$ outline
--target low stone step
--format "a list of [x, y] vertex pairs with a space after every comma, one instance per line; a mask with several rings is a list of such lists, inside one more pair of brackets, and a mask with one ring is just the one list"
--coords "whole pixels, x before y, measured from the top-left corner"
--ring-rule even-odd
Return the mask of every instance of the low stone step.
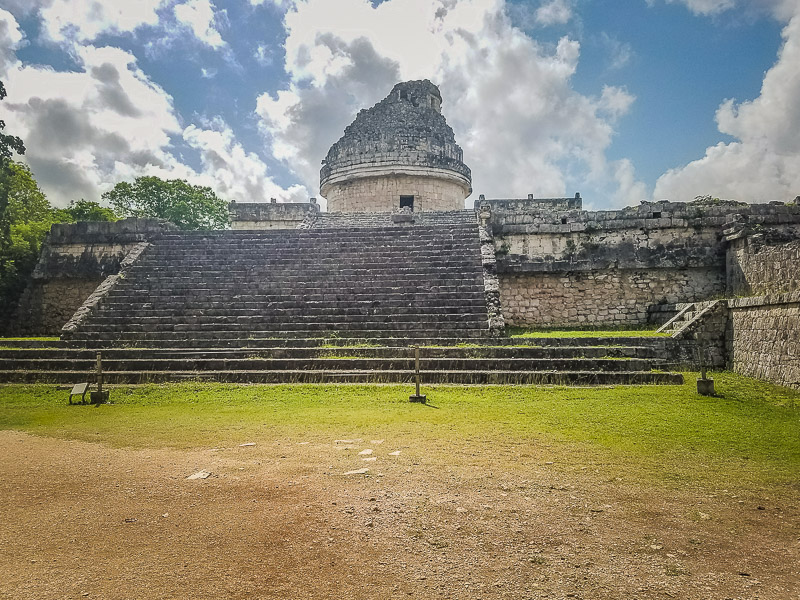
[[293, 327], [325, 325], [362, 326], [370, 327], [374, 325], [381, 327], [387, 324], [398, 324], [423, 326], [430, 323], [469, 325], [486, 327], [487, 319], [485, 314], [466, 312], [459, 313], [437, 312], [433, 309], [427, 309], [408, 314], [394, 313], [376, 310], [365, 313], [347, 313], [343, 314], [339, 311], [327, 311], [316, 314], [305, 314], [288, 315], [284, 313], [272, 314], [268, 312], [256, 315], [213, 315], [185, 313], [177, 318], [171, 315], [163, 316], [148, 316], [136, 315], [133, 323], [134, 315], [123, 310], [107, 316], [100, 312], [92, 321], [92, 326], [101, 327], [127, 327], [129, 331], [146, 330], [151, 327], [167, 328], [177, 331], [179, 327], [185, 327], [189, 330], [196, 328], [232, 327], [259, 328], [285, 324], [290, 320]]
[[[350, 347], [332, 347], [305, 346], [301, 347], [253, 348], [210, 348], [200, 350], [181, 348], [148, 348], [142, 349], [120, 348], [109, 348], [102, 351], [103, 358], [114, 360], [141, 359], [169, 359], [184, 360], [207, 359], [250, 359], [254, 358], [295, 359], [344, 357], [379, 358], [403, 358], [410, 359], [414, 357], [414, 349], [408, 346]], [[577, 358], [628, 358], [647, 359], [661, 367], [669, 357], [661, 356], [651, 348], [635, 347], [583, 347], [487, 346], [465, 345], [461, 347], [423, 346], [421, 350], [422, 359], [437, 358], [500, 358], [560, 359]], [[19, 360], [24, 359], [95, 360], [97, 350], [70, 348], [65, 345], [59, 348], [40, 348], [0, 349], [0, 359]]]
[[[104, 380], [107, 385], [123, 385], [172, 382], [192, 380], [239, 383], [412, 383], [414, 376], [414, 371], [387, 371], [383, 372], [367, 371], [340, 372], [303, 370], [283, 370], [279, 371], [227, 371], [205, 372], [182, 371], [158, 372], [104, 372]], [[652, 372], [605, 372], [601, 371], [585, 372], [455, 371], [421, 371], [421, 378], [425, 385], [438, 384], [525, 385], [616, 385], [683, 384], [683, 375], [674, 373]], [[48, 383], [71, 384], [86, 381], [86, 373], [79, 371], [0, 371], [0, 383]]]
[[172, 318], [188, 315], [196, 316], [201, 314], [208, 317], [223, 316], [236, 317], [240, 316], [279, 315], [289, 318], [305, 315], [318, 316], [334, 313], [341, 315], [367, 315], [381, 312], [399, 315], [417, 314], [427, 310], [449, 314], [458, 312], [485, 314], [485, 305], [480, 300], [476, 299], [443, 305], [429, 300], [425, 304], [417, 303], [409, 307], [408, 303], [394, 303], [390, 305], [379, 303], [365, 302], [355, 306], [333, 303], [326, 307], [297, 303], [293, 306], [287, 307], [264, 306], [248, 307], [220, 303], [211, 307], [201, 307], [183, 306], [175, 308], [157, 308], [148, 303], [135, 306], [128, 303], [104, 302], [97, 313], [98, 317], [116, 314], [125, 314], [132, 317], [141, 318], [163, 317]]
[[[293, 370], [346, 371], [358, 370], [371, 371], [414, 370], [413, 358], [257, 358], [241, 359], [219, 358], [140, 358], [118, 359], [108, 357], [103, 360], [104, 370], [141, 372], [160, 371], [270, 371]], [[420, 362], [425, 371], [593, 371], [616, 372], [650, 371], [652, 367], [651, 361], [636, 359], [588, 359], [584, 358], [562, 359], [500, 358], [435, 358], [426, 357]], [[95, 367], [94, 358], [78, 359], [38, 358], [34, 359], [14, 359], [0, 358], [0, 370], [17, 370], [52, 371], [81, 370], [91, 374]]]
[[417, 339], [429, 340], [448, 338], [459, 340], [481, 339], [487, 336], [488, 331], [476, 329], [462, 328], [450, 330], [440, 328], [433, 330], [429, 329], [403, 330], [396, 329], [374, 330], [337, 330], [309, 329], [264, 331], [220, 331], [216, 330], [185, 332], [130, 332], [92, 333], [81, 330], [65, 338], [76, 341], [112, 343], [117, 341], [121, 344], [140, 343], [148, 341], [169, 341], [173, 343], [191, 342], [195, 340], [234, 340], [243, 347], [247, 347], [246, 340], [251, 339], [270, 339], [280, 340], [292, 338], [335, 340], [357, 339], [364, 340], [381, 340], [386, 338]]

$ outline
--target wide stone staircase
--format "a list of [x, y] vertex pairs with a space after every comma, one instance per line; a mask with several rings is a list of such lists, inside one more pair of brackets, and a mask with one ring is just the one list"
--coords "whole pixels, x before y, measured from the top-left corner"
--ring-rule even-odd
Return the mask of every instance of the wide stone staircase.
[[488, 321], [478, 235], [474, 224], [442, 227], [282, 230], [267, 232], [216, 232], [164, 234], [149, 247], [104, 300], [98, 311], [69, 338], [72, 342], [95, 347], [144, 344], [153, 347], [194, 347], [208, 339], [229, 346], [246, 346], [249, 340], [266, 338], [346, 338], [471, 339], [488, 335]]
[[484, 384], [567, 384], [571, 385], [681, 383], [682, 375], [666, 372], [675, 365], [666, 338], [519, 339], [490, 337], [478, 223], [461, 215], [402, 226], [370, 220], [355, 226], [345, 219], [335, 227], [290, 230], [166, 233], [156, 237], [132, 265], [128, 265], [86, 319], [56, 342], [34, 342], [0, 349], [0, 382], [69, 384], [92, 380], [100, 353], [105, 384], [133, 384], [193, 380], [245, 383], [311, 382], [318, 383], [410, 383], [415, 377], [414, 347], [420, 347], [420, 369], [423, 383]]

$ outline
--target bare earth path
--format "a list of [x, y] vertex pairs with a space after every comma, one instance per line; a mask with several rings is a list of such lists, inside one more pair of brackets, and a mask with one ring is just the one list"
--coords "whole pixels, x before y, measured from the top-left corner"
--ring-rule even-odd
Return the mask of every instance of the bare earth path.
[[[800, 597], [800, 487], [743, 492], [659, 488], [608, 476], [601, 466], [581, 467], [551, 448], [502, 447], [477, 449], [464, 442], [446, 462], [421, 459], [412, 448], [393, 447], [392, 440], [241, 440], [255, 446], [188, 451], [112, 449], [102, 444], [59, 440], [0, 430], [0, 597], [9, 599], [122, 598], [557, 598], [612, 599], [687, 598], [788, 600]], [[185, 479], [202, 468], [212, 474], [206, 479]], [[367, 475], [344, 475], [345, 471], [369, 468]]]

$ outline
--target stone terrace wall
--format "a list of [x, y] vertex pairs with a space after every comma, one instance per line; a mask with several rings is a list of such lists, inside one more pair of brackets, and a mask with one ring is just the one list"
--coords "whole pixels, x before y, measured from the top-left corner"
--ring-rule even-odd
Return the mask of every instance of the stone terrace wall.
[[733, 299], [729, 301], [730, 325], [732, 333], [729, 337], [729, 355], [732, 369], [738, 373], [770, 381], [782, 385], [800, 389], [800, 292], [796, 291], [788, 294]]
[[17, 312], [18, 316], [12, 327], [12, 333], [19, 335], [58, 335], [62, 327], [100, 283], [108, 276], [117, 272], [124, 257], [138, 243], [165, 231], [174, 229], [173, 225], [159, 220], [130, 218], [113, 223], [99, 222], [85, 222], [53, 225], [44, 244], [30, 284], [23, 295]]
[[662, 269], [616, 270], [610, 269], [556, 273], [504, 273], [500, 276], [501, 298], [505, 320], [509, 325], [558, 327], [567, 326], [620, 326], [645, 324], [651, 319], [652, 305], [659, 303], [675, 304], [688, 297], [706, 298], [721, 294], [725, 286], [724, 272], [716, 268], [699, 268], [683, 269]]
[[725, 294], [725, 250], [721, 230], [732, 211], [740, 211], [747, 206], [736, 204], [703, 207], [676, 203], [644, 203], [640, 206], [614, 211], [517, 209], [512, 211], [493, 210], [492, 218], [506, 321], [516, 325], [554, 326], [577, 325], [629, 325], [644, 324], [657, 305], [704, 300]]
[[738, 238], [732, 241], [727, 256], [727, 282], [728, 294], [732, 296], [741, 296], [781, 294], [800, 290], [800, 232], [785, 231], [772, 231], [757, 235]]
[[230, 202], [229, 209], [231, 220], [231, 229], [236, 230], [294, 229], [311, 213], [319, 213], [319, 207], [313, 197], [309, 203], [242, 203]]
[[504, 311], [508, 322], [517, 325], [557, 326], [586, 324], [613, 325], [643, 324], [662, 306], [691, 301], [702, 301], [724, 296], [726, 291], [726, 240], [722, 229], [734, 219], [755, 227], [800, 223], [800, 207], [780, 204], [750, 205], [732, 202], [700, 203], [643, 203], [639, 206], [612, 211], [544, 210], [533, 198], [527, 204], [521, 199], [509, 204], [486, 202], [491, 208]]

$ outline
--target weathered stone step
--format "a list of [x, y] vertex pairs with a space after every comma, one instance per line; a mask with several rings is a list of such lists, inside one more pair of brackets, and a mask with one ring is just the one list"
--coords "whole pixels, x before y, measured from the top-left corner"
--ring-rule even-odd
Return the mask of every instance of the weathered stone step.
[[[211, 348], [197, 350], [182, 348], [147, 348], [143, 349], [117, 348], [103, 349], [102, 356], [106, 359], [122, 360], [135, 358], [154, 359], [238, 359], [267, 358], [302, 359], [328, 357], [397, 358], [414, 358], [414, 349], [408, 346], [354, 347], [309, 347], [246, 348]], [[423, 359], [434, 358], [529, 358], [533, 359], [598, 358], [629, 358], [648, 359], [660, 365], [667, 357], [661, 356], [651, 348], [635, 347], [568, 347], [470, 346], [459, 347], [423, 346], [421, 352]], [[71, 348], [65, 346], [58, 348], [40, 348], [0, 349], [0, 359], [44, 359], [95, 360], [96, 350]]]
[[247, 339], [270, 339], [302, 338], [307, 339], [320, 338], [330, 340], [351, 339], [381, 340], [387, 338], [405, 339], [410, 338], [428, 340], [449, 338], [464, 340], [484, 338], [487, 331], [476, 329], [464, 328], [446, 329], [442, 328], [432, 329], [412, 329], [357, 330], [353, 329], [327, 330], [316, 328], [315, 329], [248, 331], [222, 331], [216, 330], [184, 332], [114, 332], [108, 333], [79, 331], [68, 337], [69, 340], [92, 342], [105, 342], [115, 340], [121, 343], [140, 343], [152, 340], [156, 341], [161, 340], [173, 343], [206, 340], [235, 340], [245, 348]]
[[477, 299], [465, 300], [459, 303], [441, 304], [437, 302], [427, 301], [410, 306], [406, 303], [379, 304], [366, 302], [356, 306], [340, 303], [330, 303], [325, 306], [317, 306], [313, 303], [290, 303], [278, 306], [278, 303], [261, 304], [251, 303], [243, 303], [251, 306], [242, 306], [238, 303], [232, 307], [229, 303], [217, 303], [210, 307], [203, 307], [199, 304], [194, 308], [186, 304], [176, 308], [163, 308], [153, 307], [147, 303], [134, 306], [130, 303], [105, 302], [98, 311], [98, 317], [120, 312], [139, 318], [158, 317], [177, 317], [201, 314], [211, 317], [218, 316], [258, 316], [266, 313], [291, 317], [303, 315], [325, 315], [334, 311], [341, 315], [367, 315], [382, 311], [397, 315], [416, 314], [421, 310], [429, 309], [446, 313], [453, 313], [463, 311], [484, 311], [483, 301]]
[[[281, 370], [277, 371], [228, 371], [206, 372], [183, 371], [157, 372], [104, 372], [104, 382], [109, 385], [124, 385], [195, 380], [243, 383], [412, 383], [414, 376], [414, 371], [352, 371]], [[652, 372], [605, 372], [601, 371], [577, 372], [463, 371], [425, 371], [420, 372], [424, 384], [536, 385], [616, 385], [683, 384], [683, 375], [674, 373]], [[86, 373], [81, 371], [0, 371], [0, 383], [49, 383], [72, 384], [86, 381]]]
[[[259, 358], [241, 359], [219, 358], [139, 358], [117, 359], [108, 357], [103, 360], [104, 370], [141, 372], [152, 371], [264, 371], [297, 370], [347, 371], [358, 370], [386, 371], [414, 369], [414, 358]], [[433, 358], [427, 357], [420, 361], [424, 369], [431, 371], [594, 371], [617, 372], [650, 371], [652, 367], [651, 361], [636, 359], [589, 359], [583, 358], [561, 359], [501, 358]], [[0, 371], [20, 370], [51, 371], [80, 370], [90, 373], [95, 367], [95, 359], [60, 359], [54, 358], [14, 359], [0, 358]]]
[[284, 324], [289, 317], [293, 325], [315, 326], [319, 324], [332, 323], [352, 325], [364, 325], [405, 324], [456, 323], [466, 325], [473, 323], [485, 326], [485, 316], [478, 313], [461, 313], [439, 312], [432, 310], [417, 312], [413, 314], [400, 314], [388, 312], [374, 311], [367, 314], [344, 314], [332, 311], [319, 315], [297, 315], [288, 317], [284, 314], [234, 315], [222, 315], [184, 314], [178, 324], [173, 316], [146, 316], [136, 315], [135, 322], [131, 323], [131, 315], [116, 313], [106, 317], [100, 312], [92, 321], [93, 326], [127, 326], [141, 328], [156, 326], [161, 327], [165, 326], [176, 327], [181, 325], [224, 328], [230, 326], [251, 328], [262, 325], [269, 326], [276, 324]]

